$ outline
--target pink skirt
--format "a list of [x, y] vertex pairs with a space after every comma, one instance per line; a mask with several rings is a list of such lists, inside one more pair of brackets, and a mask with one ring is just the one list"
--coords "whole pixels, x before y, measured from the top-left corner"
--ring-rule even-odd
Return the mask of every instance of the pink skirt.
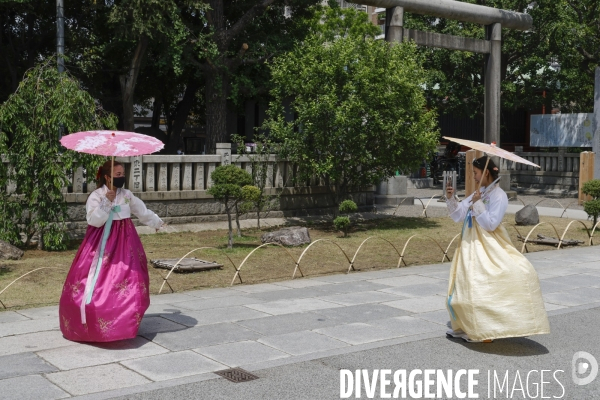
[[91, 301], [82, 308], [88, 275], [101, 244], [104, 227], [99, 228], [88, 226], [84, 239], [73, 262], [64, 285], [59, 306], [60, 329], [66, 339], [81, 342], [107, 342], [132, 338], [136, 336], [142, 318], [150, 303], [149, 292], [149, 280], [146, 255], [131, 219], [114, 221], [105, 248], [103, 260], [91, 298]]

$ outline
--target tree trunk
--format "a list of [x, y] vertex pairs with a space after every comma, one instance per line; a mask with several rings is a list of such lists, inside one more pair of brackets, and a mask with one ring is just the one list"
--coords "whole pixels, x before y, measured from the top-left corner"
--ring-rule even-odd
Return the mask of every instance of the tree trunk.
[[214, 154], [216, 151], [216, 143], [225, 143], [229, 140], [226, 130], [227, 100], [227, 91], [228, 77], [226, 73], [220, 70], [207, 70], [205, 93], [206, 113], [206, 134], [207, 138], [206, 145], [206, 150], [208, 154]]
[[333, 182], [328, 175], [321, 175], [327, 187], [330, 192], [330, 198], [333, 203], [333, 216], [335, 220], [339, 215], [339, 205], [341, 185], [338, 181]]
[[186, 124], [190, 112], [194, 103], [194, 99], [198, 90], [201, 87], [199, 83], [192, 81], [187, 84], [183, 99], [178, 103], [173, 120], [173, 126], [171, 130], [168, 144], [166, 149], [168, 154], [174, 154], [177, 149], [181, 144], [181, 134]]
[[237, 235], [238, 237], [242, 237], [240, 224], [239, 217], [238, 203], [236, 201], [235, 207], [236, 219], [237, 231]]
[[[39, 54], [35, 45], [33, 46], [29, 45], [31, 46], [27, 46], [27, 68], [33, 68], [36, 62], [36, 58]], [[29, 41], [33, 39], [35, 35], [34, 33], [36, 16], [32, 13], [27, 13], [27, 17], [26, 17], [28, 29], [28, 35]]]
[[148, 36], [142, 35], [139, 40], [133, 55], [129, 69], [125, 75], [121, 75], [120, 78], [121, 91], [123, 107], [123, 129], [127, 131], [134, 131], [134, 115], [133, 111], [134, 103], [134, 96], [135, 88], [141, 64], [148, 45]]
[[229, 136], [226, 130], [227, 97], [230, 75], [234, 73], [241, 64], [248, 47], [247, 43], [242, 44], [236, 56], [227, 56], [234, 38], [241, 36], [255, 18], [260, 17], [277, 0], [262, 0], [254, 5], [240, 16], [236, 22], [228, 21], [225, 17], [225, 9], [224, 0], [207, 0], [210, 8], [206, 13], [207, 22], [213, 33], [212, 37], [220, 55], [216, 58], [207, 62], [204, 66], [204, 74], [207, 82], [205, 86], [207, 153], [215, 153], [216, 143], [228, 141]]
[[[10, 40], [10, 35], [9, 38], [9, 42], [6, 47], [8, 48], [8, 45], [11, 45], [13, 48], [12, 54], [8, 54], [9, 52], [7, 48], [4, 59], [6, 65], [11, 79], [11, 91], [16, 92], [19, 82], [17, 75], [16, 68], [17, 68], [16, 63], [16, 58], [14, 55], [14, 48]], [[0, 48], [4, 47], [2, 40], [2, 34], [0, 34]], [[15, 65], [12, 64], [11, 61], [15, 61]]]
[[233, 231], [232, 224], [231, 207], [229, 206], [227, 201], [225, 202], [226, 206], [226, 210], [228, 218], [228, 249], [232, 249], [233, 245]]
[[155, 129], [159, 129], [160, 125], [160, 119], [162, 112], [162, 105], [163, 103], [161, 98], [155, 98], [154, 100], [151, 127]]

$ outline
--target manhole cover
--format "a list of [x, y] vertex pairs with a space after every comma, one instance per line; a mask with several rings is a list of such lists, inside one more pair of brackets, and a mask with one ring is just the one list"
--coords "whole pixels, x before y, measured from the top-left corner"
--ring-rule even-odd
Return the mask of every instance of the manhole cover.
[[259, 378], [249, 372], [239, 368], [232, 368], [228, 369], [214, 372], [214, 373], [223, 377], [226, 379], [235, 383], [244, 382], [254, 380]]

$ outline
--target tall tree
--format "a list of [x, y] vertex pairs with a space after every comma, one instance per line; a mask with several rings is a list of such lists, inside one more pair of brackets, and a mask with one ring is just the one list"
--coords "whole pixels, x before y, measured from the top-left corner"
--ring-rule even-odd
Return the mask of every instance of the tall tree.
[[172, 65], [176, 74], [181, 72], [181, 59], [186, 47], [191, 45], [194, 51], [200, 52], [199, 57], [205, 57], [209, 44], [205, 42], [205, 37], [201, 35], [196, 35], [187, 23], [185, 13], [198, 27], [205, 24], [204, 15], [207, 10], [206, 4], [199, 0], [147, 0], [143, 1], [135, 0], [123, 0], [112, 7], [110, 18], [121, 38], [130, 42], [129, 61], [119, 76], [123, 107], [123, 126], [125, 130], [134, 130], [134, 93], [139, 73], [151, 39], [161, 41], [167, 53], [172, 59]]
[[[436, 146], [438, 135], [435, 125], [435, 112], [427, 110], [422, 85], [425, 81], [425, 72], [413, 45], [405, 43], [390, 46], [385, 42], [375, 40], [367, 35], [333, 35], [336, 39], [328, 40], [328, 35], [315, 34], [294, 49], [276, 59], [272, 66], [274, 86], [269, 118], [265, 124], [274, 139], [280, 142], [280, 155], [298, 164], [298, 177], [300, 182], [305, 182], [312, 176], [320, 177], [333, 189], [331, 193], [333, 205], [337, 206], [352, 189], [378, 183], [382, 179], [393, 175], [397, 169], [408, 170], [415, 167]], [[287, 121], [284, 100], [291, 98], [291, 110], [297, 117], [292, 121]], [[364, 23], [368, 23], [363, 12]]]
[[[600, 27], [599, 23], [600, 2], [593, 0], [572, 1], [568, 0], [544, 0], [533, 2], [526, 0], [463, 0], [469, 2], [497, 8], [527, 13], [533, 17], [534, 29], [526, 32], [506, 29], [502, 30], [502, 110], [513, 110], [518, 108], [537, 109], [544, 103], [551, 104], [541, 95], [546, 90], [548, 98], [552, 98], [552, 105], [559, 108], [564, 112], [589, 112], [593, 107], [594, 68], [600, 64]], [[472, 53], [421, 47], [418, 52], [427, 56], [425, 66], [430, 72], [427, 93], [430, 104], [438, 108], [443, 113], [465, 116], [483, 115], [483, 101], [484, 56]], [[405, 13], [405, 27], [484, 39], [484, 28], [479, 25]]]
[[91, 96], [80, 87], [79, 82], [67, 72], [57, 73], [55, 58], [49, 58], [26, 73], [17, 90], [0, 107], [0, 153], [8, 160], [9, 168], [0, 170], [0, 189], [3, 206], [0, 210], [0, 219], [4, 222], [0, 228], [0, 237], [21, 244], [19, 233], [24, 232], [27, 243], [35, 233], [39, 236], [38, 247], [49, 250], [64, 250], [66, 243], [66, 203], [61, 189], [69, 184], [68, 171], [80, 166], [92, 172], [102, 163], [101, 157], [64, 150], [60, 144], [58, 126], [62, 123], [69, 132], [117, 127], [115, 117], [103, 111]]
[[[239, 1], [209, 0], [210, 9], [206, 13], [208, 24], [206, 28], [212, 32], [212, 40], [218, 51], [214, 56], [199, 60], [199, 65], [205, 78], [204, 99], [205, 97], [207, 146], [208, 152], [213, 152], [218, 142], [227, 141], [231, 132], [227, 132], [226, 120], [228, 99], [231, 93], [232, 78], [241, 66], [262, 65], [276, 54], [291, 48], [294, 41], [301, 40], [305, 34], [302, 30], [304, 19], [311, 17], [313, 12], [310, 6], [320, 2], [316, 0], [245, 0]], [[245, 90], [250, 86], [262, 86], [246, 81]], [[240, 83], [245, 79], [237, 79], [238, 89]]]
[[0, 1], [0, 103], [6, 100], [10, 94], [16, 91], [25, 71], [33, 67], [40, 58], [47, 57], [55, 52], [55, 36], [56, 28], [54, 15], [56, 14], [56, 3], [52, 0], [46, 0], [34, 1], [27, 0], [23, 1]]
[[[503, 9], [529, 13], [533, 17], [535, 29], [525, 32], [506, 29], [502, 30], [502, 59], [501, 66], [502, 88], [502, 108], [506, 110], [524, 107], [537, 107], [544, 101], [540, 92], [548, 87], [553, 71], [550, 67], [550, 60], [547, 36], [544, 28], [552, 11], [526, 0], [464, 0], [468, 2]], [[425, 56], [425, 67], [429, 72], [427, 87], [427, 95], [431, 106], [435, 107], [442, 113], [468, 117], [482, 116], [485, 66], [485, 57], [480, 54], [435, 48], [419, 47], [418, 52]], [[406, 13], [405, 18], [405, 26], [409, 28], [481, 39], [485, 38], [484, 27], [477, 24]]]
[[576, 1], [564, 0], [554, 1], [542, 0], [537, 3], [538, 9], [545, 22], [541, 28], [547, 40], [549, 62], [556, 66], [556, 73], [552, 76], [553, 104], [564, 112], [592, 112], [594, 105], [594, 78], [595, 68], [600, 65], [600, 2], [596, 0], [580, 0]]

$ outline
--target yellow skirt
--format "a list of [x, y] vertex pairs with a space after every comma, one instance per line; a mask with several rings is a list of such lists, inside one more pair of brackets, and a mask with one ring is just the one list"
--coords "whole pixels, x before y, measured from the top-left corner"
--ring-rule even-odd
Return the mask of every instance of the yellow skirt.
[[532, 265], [513, 245], [505, 228], [501, 225], [491, 233], [481, 228], [473, 217], [471, 229], [465, 225], [462, 239], [453, 259], [450, 275], [447, 305], [453, 329], [465, 331], [472, 340], [481, 340], [525, 336], [550, 333], [550, 328], [542, 297], [538, 276]]

